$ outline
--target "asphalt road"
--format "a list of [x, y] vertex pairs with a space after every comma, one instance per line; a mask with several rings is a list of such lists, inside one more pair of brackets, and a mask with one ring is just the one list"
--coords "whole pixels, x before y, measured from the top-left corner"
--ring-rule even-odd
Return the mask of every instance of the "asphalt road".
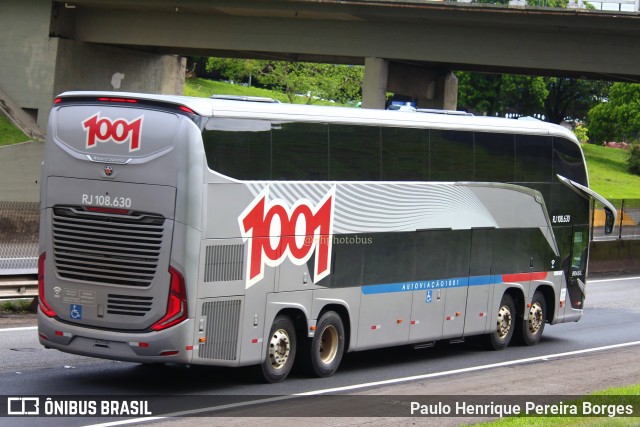
[[[263, 424], [260, 418], [237, 418], [251, 414], [256, 405], [245, 405], [247, 395], [260, 399], [304, 393], [317, 396], [331, 390], [335, 393], [385, 396], [408, 395], [443, 395], [580, 394], [611, 386], [640, 383], [640, 280], [640, 276], [590, 279], [585, 313], [581, 322], [548, 326], [540, 343], [533, 347], [513, 346], [502, 352], [484, 351], [471, 344], [441, 345], [427, 349], [396, 348], [347, 354], [337, 374], [330, 378], [312, 379], [295, 372], [281, 384], [260, 384], [254, 368], [225, 369], [221, 368], [168, 366], [154, 367], [75, 356], [44, 349], [38, 344], [35, 330], [25, 321], [0, 329], [0, 386], [3, 395], [19, 396], [36, 395], [64, 395], [83, 396], [94, 395], [129, 396], [166, 395], [167, 406], [153, 415], [172, 411], [171, 400], [177, 398], [192, 401], [194, 410], [215, 407], [234, 398], [241, 405], [223, 413], [236, 418], [198, 418], [197, 424], [245, 426]], [[382, 402], [373, 401], [379, 408], [371, 410], [371, 418], [279, 418], [278, 425], [396, 425], [398, 420], [382, 418], [384, 405], [394, 404], [398, 399]], [[0, 424], [11, 426], [82, 426], [117, 421], [113, 418], [38, 418], [0, 418]], [[307, 402], [288, 399], [273, 405], [264, 415], [279, 417], [294, 406], [305, 415], [318, 415]], [[342, 405], [347, 414], [353, 402], [324, 402], [316, 400], [314, 407], [327, 416], [338, 414]], [[430, 419], [437, 425], [456, 424], [478, 420], [472, 417], [457, 419]], [[194, 421], [187, 418], [182, 420], [154, 420], [154, 424], [185, 425]]]

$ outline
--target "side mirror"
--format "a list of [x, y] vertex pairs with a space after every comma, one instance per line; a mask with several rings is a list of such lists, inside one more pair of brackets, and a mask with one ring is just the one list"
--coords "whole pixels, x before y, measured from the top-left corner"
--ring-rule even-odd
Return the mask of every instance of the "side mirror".
[[613, 230], [614, 226], [615, 216], [611, 210], [605, 208], [605, 217], [606, 215], [605, 222], [605, 231], [604, 229], [605, 234], [611, 234]]

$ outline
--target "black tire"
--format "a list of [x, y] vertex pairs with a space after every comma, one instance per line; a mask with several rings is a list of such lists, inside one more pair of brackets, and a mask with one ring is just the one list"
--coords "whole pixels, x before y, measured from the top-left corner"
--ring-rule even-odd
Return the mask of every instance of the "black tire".
[[337, 312], [329, 311], [322, 315], [317, 323], [317, 327], [310, 346], [310, 357], [313, 374], [318, 377], [328, 377], [334, 374], [339, 366], [344, 352], [345, 340], [344, 326], [341, 318]]
[[279, 315], [275, 318], [266, 343], [266, 355], [265, 359], [261, 365], [262, 374], [265, 380], [270, 383], [275, 383], [283, 381], [288, 375], [294, 363], [296, 352], [296, 333], [292, 322], [288, 316]]
[[498, 311], [498, 318], [493, 330], [487, 337], [486, 341], [488, 348], [495, 350], [503, 350], [509, 345], [515, 329], [516, 323], [516, 315], [515, 306], [512, 297], [508, 294], [504, 294], [502, 298]]
[[525, 345], [530, 346], [538, 343], [543, 333], [547, 315], [546, 308], [546, 302], [542, 293], [536, 290], [532, 299], [530, 306], [525, 308], [525, 311], [522, 319], [520, 323], [520, 341]]

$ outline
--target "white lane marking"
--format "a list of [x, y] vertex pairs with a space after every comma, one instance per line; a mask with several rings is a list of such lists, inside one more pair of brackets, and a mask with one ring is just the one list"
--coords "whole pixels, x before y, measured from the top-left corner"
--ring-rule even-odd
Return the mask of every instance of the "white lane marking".
[[28, 327], [22, 327], [8, 328], [4, 328], [0, 329], [0, 332], [8, 332], [17, 331], [32, 330], [36, 330], [37, 328], [37, 326], [32, 326]]
[[491, 369], [496, 368], [549, 360], [615, 349], [640, 345], [640, 341], [635, 341], [624, 343], [561, 353], [539, 356], [534, 357], [465, 368], [433, 373], [366, 383], [312, 391], [294, 394], [289, 396], [280, 396], [211, 407], [177, 412], [156, 417], [148, 417], [89, 425], [84, 427], [107, 427], [134, 424], [170, 418], [224, 410], [291, 399], [304, 396], [310, 396], [349, 391], [360, 389], [441, 377], [445, 376]]
[[587, 283], [592, 283], [607, 282], [611, 282], [627, 280], [640, 280], [640, 277], [624, 277], [620, 278], [603, 279], [597, 280], [591, 280], [587, 279]]

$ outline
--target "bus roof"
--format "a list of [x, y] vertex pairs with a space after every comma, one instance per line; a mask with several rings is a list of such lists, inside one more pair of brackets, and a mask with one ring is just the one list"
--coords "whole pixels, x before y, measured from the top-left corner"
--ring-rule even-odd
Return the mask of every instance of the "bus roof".
[[446, 129], [559, 136], [578, 142], [574, 134], [561, 126], [537, 120], [518, 120], [503, 118], [465, 115], [441, 114], [431, 111], [395, 111], [357, 108], [278, 103], [256, 102], [246, 100], [202, 98], [172, 95], [163, 95], [123, 92], [83, 91], [73, 91], [60, 94], [59, 98], [84, 97], [111, 97], [146, 100], [182, 105], [189, 108], [199, 115], [208, 117], [269, 119], [267, 120], [322, 122], [371, 125], [379, 125], [424, 128]]

